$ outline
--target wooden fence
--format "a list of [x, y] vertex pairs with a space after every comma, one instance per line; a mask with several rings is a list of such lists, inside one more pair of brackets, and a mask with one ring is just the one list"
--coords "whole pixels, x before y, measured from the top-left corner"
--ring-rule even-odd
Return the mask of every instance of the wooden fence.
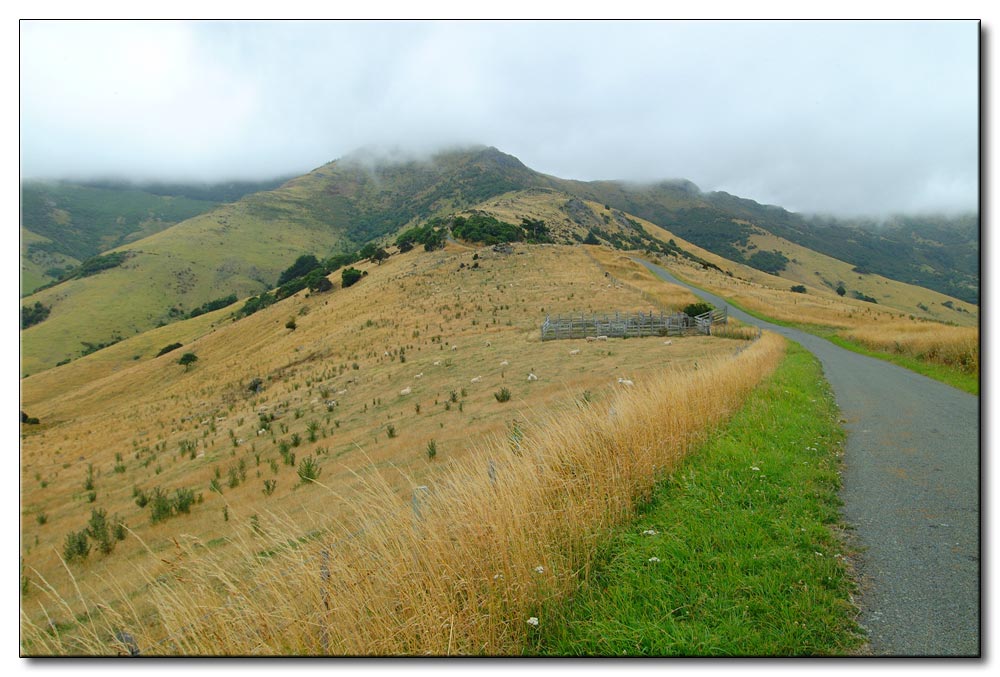
[[615, 312], [614, 314], [592, 315], [547, 316], [541, 326], [541, 337], [543, 341], [561, 339], [577, 339], [602, 336], [622, 338], [650, 336], [677, 336], [691, 334], [711, 334], [711, 325], [727, 323], [728, 312], [726, 307], [713, 310], [693, 318], [683, 313], [667, 314], [663, 312]]

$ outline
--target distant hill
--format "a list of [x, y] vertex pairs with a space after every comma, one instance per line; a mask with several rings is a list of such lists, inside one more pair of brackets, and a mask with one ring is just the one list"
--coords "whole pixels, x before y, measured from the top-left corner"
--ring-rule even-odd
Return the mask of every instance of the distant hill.
[[234, 201], [249, 193], [276, 188], [280, 181], [232, 182], [218, 184], [135, 184], [118, 181], [25, 181], [21, 188], [22, 295], [57, 280], [83, 261], [110, 249], [142, 238], [211, 209], [220, 203]]
[[[497, 219], [510, 234], [543, 221], [549, 240], [557, 243], [602, 242], [620, 249], [661, 251], [736, 274], [740, 264], [795, 282], [819, 285], [830, 292], [841, 283], [851, 292], [930, 317], [965, 322], [976, 312], [948, 299], [923, 302], [916, 293], [890, 292], [875, 274], [926, 279], [978, 298], [978, 264], [975, 217], [947, 242], [952, 227], [941, 223], [937, 229], [911, 222], [877, 232], [857, 226], [809, 220], [785, 210], [721, 193], [705, 193], [688, 181], [668, 181], [642, 186], [613, 181], [585, 182], [565, 180], [535, 172], [515, 158], [490, 146], [447, 151], [424, 159], [389, 157], [365, 150], [354, 153], [269, 190], [249, 193], [228, 205], [103, 187], [80, 187], [57, 194], [63, 202], [52, 205], [52, 193], [34, 190], [25, 222], [47, 224], [33, 232], [29, 246], [36, 252], [74, 252], [78, 275], [25, 298], [21, 304], [51, 309], [42, 321], [22, 331], [22, 373], [33, 373], [189, 315], [192, 310], [232, 294], [244, 299], [276, 286], [279, 275], [303, 254], [326, 257], [357, 250], [374, 241], [389, 247], [401, 231], [431, 222], [448, 229], [460, 219], [466, 227], [455, 233], [477, 232], [466, 219], [478, 213]], [[88, 210], [63, 208], [69, 194], [90, 204], [105, 196], [119, 200], [113, 227], [105, 218], [84, 218]], [[119, 244], [99, 258], [80, 247], [88, 232]], [[186, 211], [201, 211], [171, 226], [168, 221]], [[58, 228], [60, 219], [70, 226], [65, 233]]]
[[[647, 219], [721, 256], [759, 268], [743, 251], [755, 226], [797, 244], [852, 264], [860, 270], [923, 286], [977, 305], [979, 294], [979, 218], [974, 214], [953, 217], [927, 216], [895, 217], [883, 225], [871, 221], [810, 217], [722, 192], [703, 192], [688, 181], [671, 181], [642, 185], [606, 181], [602, 182], [562, 182], [565, 190]], [[774, 272], [764, 265], [765, 272]]]

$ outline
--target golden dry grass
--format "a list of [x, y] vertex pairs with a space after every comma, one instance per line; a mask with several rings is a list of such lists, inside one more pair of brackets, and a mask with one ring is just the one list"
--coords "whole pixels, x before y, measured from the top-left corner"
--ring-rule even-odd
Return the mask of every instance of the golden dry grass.
[[[797, 293], [746, 278], [726, 275], [691, 263], [660, 257], [660, 261], [685, 280], [729, 299], [749, 310], [784, 322], [809, 324], [834, 330], [837, 335], [876, 350], [912, 357], [921, 361], [943, 365], [966, 374], [976, 374], [979, 368], [980, 334], [977, 326], [958, 326], [930, 320], [892, 308], [838, 296], [834, 293], [811, 290], [806, 294]], [[974, 319], [979, 314], [958, 313]], [[633, 263], [637, 270], [642, 267]]]
[[859, 327], [839, 333], [845, 338], [876, 350], [909, 356], [924, 361], [936, 363], [951, 367], [968, 374], [976, 374], [979, 370], [979, 331], [973, 327], [959, 327], [928, 323], [896, 322]]
[[[729, 415], [760, 379], [777, 365], [783, 353], [782, 339], [769, 335], [739, 354], [702, 361], [697, 370], [666, 371], [631, 389], [621, 388], [601, 404], [577, 400], [537, 418], [517, 436], [494, 439], [428, 477], [417, 508], [400, 500], [395, 487], [402, 472], [394, 466], [366, 475], [354, 492], [341, 492], [325, 486], [324, 500], [364, 511], [363, 530], [353, 534], [313, 512], [304, 519], [269, 515], [258, 533], [244, 525], [231, 531], [229, 552], [213, 551], [200, 539], [184, 535], [173, 540], [169, 568], [160, 575], [138, 569], [144, 588], [140, 597], [104, 597], [70, 637], [45, 633], [44, 625], [23, 617], [22, 630], [33, 650], [40, 653], [112, 653], [125, 648], [111, 637], [124, 627], [149, 654], [319, 655], [509, 655], [520, 650], [542, 601], [571, 594], [591, 562], [595, 547], [609, 530], [630, 516], [636, 504], [690, 447], [702, 440], [708, 427]], [[289, 541], [289, 537], [309, 533], [307, 540]]]
[[[334, 496], [355, 496], [375, 482], [398, 509], [415, 484], [427, 484], [469, 455], [472, 447], [538, 424], [551, 409], [586, 399], [602, 407], [615, 395], [617, 377], [629, 377], [639, 385], [658, 378], [659, 369], [690, 370], [716, 355], [731, 355], [740, 343], [712, 337], [675, 338], [669, 347], [657, 338], [620, 340], [594, 346], [581, 342], [540, 342], [538, 326], [546, 313], [650, 309], [650, 304], [635, 288], [608, 284], [603, 269], [579, 247], [517, 247], [511, 256], [454, 246], [446, 251], [395, 256], [381, 266], [366, 265], [369, 275], [351, 289], [289, 299], [236, 323], [219, 321], [226, 311], [127, 340], [102, 352], [22, 380], [22, 407], [43, 424], [21, 430], [21, 552], [28, 592], [22, 599], [26, 629], [50, 615], [79, 636], [86, 626], [73, 620], [96, 601], [128, 598], [143, 619], [156, 580], [192, 560], [237, 563], [246, 555], [237, 539], [255, 514], [268, 533], [297, 538], [315, 528], [348, 530], [370, 521], [372, 507], [364, 500], [336, 500]], [[60, 557], [65, 536], [84, 527], [94, 507], [122, 517], [133, 533], [108, 556], [92, 553], [86, 561], [65, 567]], [[205, 498], [190, 513], [154, 525], [133, 500], [133, 487], [193, 488]], [[302, 441], [290, 449], [298, 458], [317, 458], [327, 490], [301, 485], [295, 470], [281, 461], [280, 443], [291, 444], [295, 434]], [[154, 359], [157, 344], [184, 335], [184, 349]], [[176, 364], [180, 352], [193, 351], [201, 358], [189, 372]], [[96, 499], [91, 503], [83, 481], [89, 465], [94, 467]], [[493, 394], [506, 385], [512, 392], [512, 401], [499, 404]], [[264, 379], [264, 391], [255, 395], [246, 388], [252, 378]], [[242, 464], [244, 478], [232, 489], [226, 479]], [[259, 436], [261, 411], [277, 416]], [[435, 461], [428, 461], [425, 448], [433, 440], [439, 449]], [[274, 493], [264, 496], [264, 480], [277, 480]], [[207, 490], [218, 472], [222, 495]], [[297, 319], [295, 331], [284, 328], [290, 317]], [[51, 606], [51, 599], [65, 600], [67, 607]]]

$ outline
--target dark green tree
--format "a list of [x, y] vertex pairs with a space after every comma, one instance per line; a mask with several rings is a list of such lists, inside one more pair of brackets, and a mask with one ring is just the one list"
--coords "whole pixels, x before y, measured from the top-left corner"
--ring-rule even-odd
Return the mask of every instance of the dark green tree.
[[24, 329], [44, 321], [49, 315], [51, 309], [36, 301], [33, 306], [22, 306], [21, 311], [20, 329]]
[[283, 271], [278, 279], [277, 286], [281, 286], [290, 281], [296, 278], [304, 276], [321, 266], [315, 255], [309, 254], [305, 254], [298, 257], [292, 266]]
[[182, 355], [180, 359], [178, 360], [178, 364], [185, 367], [185, 371], [189, 371], [190, 367], [199, 359], [196, 354], [189, 352]]

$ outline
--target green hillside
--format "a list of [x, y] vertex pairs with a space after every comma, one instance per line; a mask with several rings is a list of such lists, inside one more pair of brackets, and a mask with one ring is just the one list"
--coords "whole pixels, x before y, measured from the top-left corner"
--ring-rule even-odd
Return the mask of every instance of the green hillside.
[[765, 256], [745, 256], [745, 248], [755, 226], [794, 243], [852, 264], [862, 273], [874, 273], [934, 290], [974, 304], [979, 301], [979, 219], [975, 214], [952, 217], [930, 216], [897, 217], [884, 224], [861, 220], [845, 220], [805, 216], [722, 192], [705, 193], [688, 181], [667, 181], [645, 186], [611, 181], [597, 182], [559, 182], [564, 190], [585, 198], [604, 203], [653, 222], [702, 247], [734, 261], [743, 262], [766, 272], [781, 273], [782, 263]]

